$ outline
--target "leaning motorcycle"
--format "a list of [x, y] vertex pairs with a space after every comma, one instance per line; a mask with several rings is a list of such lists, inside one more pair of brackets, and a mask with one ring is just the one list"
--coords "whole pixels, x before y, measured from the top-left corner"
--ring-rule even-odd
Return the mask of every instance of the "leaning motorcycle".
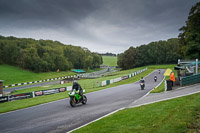
[[[72, 91], [68, 93], [69, 97], [70, 97], [70, 101], [69, 101], [71, 106], [73, 107], [77, 106], [75, 105], [81, 103], [83, 104], [86, 104], [87, 100], [87, 97], [84, 95], [81, 96], [79, 93], [79, 91], [76, 91], [74, 88]], [[83, 90], [83, 95], [85, 92], [85, 90]]]

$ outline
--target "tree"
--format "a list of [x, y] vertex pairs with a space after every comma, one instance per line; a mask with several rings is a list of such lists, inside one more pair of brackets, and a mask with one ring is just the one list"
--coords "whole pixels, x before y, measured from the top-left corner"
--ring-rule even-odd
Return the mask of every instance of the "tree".
[[197, 2], [191, 9], [189, 13], [188, 20], [186, 21], [186, 25], [179, 29], [182, 32], [179, 34], [179, 38], [182, 46], [181, 47], [181, 52], [184, 57], [189, 59], [200, 58], [200, 2]]

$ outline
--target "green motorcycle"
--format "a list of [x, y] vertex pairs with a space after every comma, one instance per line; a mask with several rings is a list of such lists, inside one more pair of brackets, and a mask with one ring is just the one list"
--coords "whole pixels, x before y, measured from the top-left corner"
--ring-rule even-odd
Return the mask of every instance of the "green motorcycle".
[[[79, 103], [86, 104], [87, 100], [87, 97], [84, 95], [81, 96], [79, 93], [79, 91], [76, 91], [74, 88], [72, 91], [68, 93], [70, 98], [70, 102], [69, 100], [71, 106], [73, 107], [77, 106], [75, 105]], [[83, 95], [85, 92], [85, 90], [83, 90]]]

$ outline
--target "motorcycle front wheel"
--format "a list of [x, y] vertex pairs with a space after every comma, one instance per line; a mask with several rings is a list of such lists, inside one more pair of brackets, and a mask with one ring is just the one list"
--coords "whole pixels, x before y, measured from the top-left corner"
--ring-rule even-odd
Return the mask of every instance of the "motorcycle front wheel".
[[70, 105], [73, 107], [77, 106], [76, 105], [76, 103], [74, 99], [70, 98]]

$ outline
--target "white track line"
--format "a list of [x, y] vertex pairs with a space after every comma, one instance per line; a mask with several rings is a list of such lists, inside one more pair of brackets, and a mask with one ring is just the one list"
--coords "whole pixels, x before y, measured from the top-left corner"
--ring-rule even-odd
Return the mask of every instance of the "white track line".
[[197, 92], [193, 92], [186, 94], [181, 95], [168, 98], [163, 99], [150, 102], [142, 104], [136, 105], [128, 108], [140, 107], [138, 106], [140, 106], [154, 103], [168, 100], [181, 97], [190, 95], [198, 93], [200, 93], [200, 91], [195, 91]]
[[101, 117], [94, 120], [79, 127], [71, 130], [65, 133], [70, 133], [83, 127], [88, 125], [101, 119], [113, 114], [121, 110], [125, 109], [126, 108], [122, 108], [118, 109]]

